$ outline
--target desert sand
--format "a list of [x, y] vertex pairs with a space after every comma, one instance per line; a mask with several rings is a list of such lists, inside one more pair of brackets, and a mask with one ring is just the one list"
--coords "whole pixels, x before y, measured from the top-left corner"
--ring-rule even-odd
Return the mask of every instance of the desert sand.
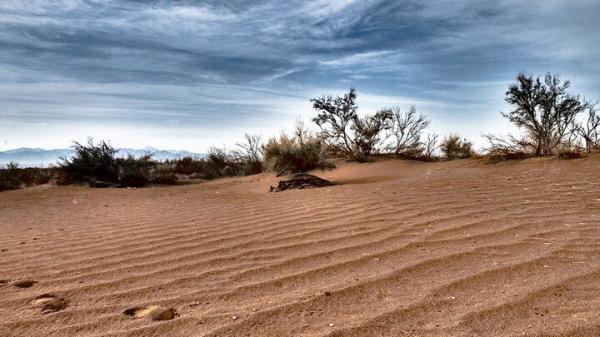
[[547, 157], [489, 165], [478, 160], [429, 163], [389, 160], [365, 164], [341, 163], [337, 170], [315, 173], [339, 184], [333, 187], [268, 193], [278, 179], [272, 174], [226, 179], [193, 185], [139, 189], [98, 189], [42, 186], [0, 194], [0, 336], [433, 336], [600, 336], [600, 156], [567, 161]]

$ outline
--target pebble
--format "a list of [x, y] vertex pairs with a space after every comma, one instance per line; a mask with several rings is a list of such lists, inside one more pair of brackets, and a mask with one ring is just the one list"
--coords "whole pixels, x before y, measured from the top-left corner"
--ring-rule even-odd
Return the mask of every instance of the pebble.
[[14, 281], [10, 284], [13, 286], [19, 288], [28, 288], [34, 285], [36, 282], [32, 280], [20, 280], [18, 281]]

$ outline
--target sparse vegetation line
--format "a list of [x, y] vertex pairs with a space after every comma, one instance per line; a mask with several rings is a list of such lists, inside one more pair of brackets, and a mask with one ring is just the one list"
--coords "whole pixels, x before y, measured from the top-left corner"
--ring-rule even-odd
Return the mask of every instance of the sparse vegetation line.
[[[235, 150], [212, 147], [205, 158], [186, 157], [174, 160], [159, 161], [154, 159], [151, 153], [138, 157], [129, 155], [124, 158], [117, 157], [118, 150], [105, 141], [95, 143], [91, 138], [85, 143], [73, 142], [74, 158], [64, 158], [57, 168], [20, 168], [14, 162], [0, 169], [0, 191], [47, 183], [55, 176], [58, 184], [86, 184], [97, 187], [140, 187], [152, 184], [174, 184], [182, 181], [257, 174], [266, 171], [275, 171], [278, 175], [302, 173], [317, 169], [323, 170], [334, 168], [335, 159], [344, 159], [362, 162], [369, 161], [376, 155], [389, 155], [404, 159], [428, 161], [464, 159], [477, 154], [471, 142], [455, 134], [448, 135], [439, 143], [437, 134], [425, 133], [431, 122], [413, 106], [405, 113], [399, 107], [383, 108], [373, 114], [359, 116], [356, 90], [352, 88], [342, 96], [324, 96], [310, 100], [317, 115], [312, 119], [320, 131], [313, 134], [299, 121], [292, 136], [283, 133], [263, 143], [259, 136], [246, 134], [244, 142], [238, 144]], [[581, 99], [579, 95], [569, 94], [570, 82], [561, 80], [558, 75], [548, 74], [543, 78], [519, 74], [505, 94], [505, 99], [513, 109], [501, 114], [524, 132], [519, 136], [483, 135], [490, 145], [481, 155], [493, 161], [519, 159], [535, 156], [557, 155], [562, 159], [578, 158], [587, 153], [600, 151], [600, 116], [595, 104]]]

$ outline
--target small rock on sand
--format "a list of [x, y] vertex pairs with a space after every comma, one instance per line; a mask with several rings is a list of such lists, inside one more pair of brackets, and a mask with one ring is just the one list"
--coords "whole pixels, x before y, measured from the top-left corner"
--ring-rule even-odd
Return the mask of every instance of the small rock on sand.
[[19, 288], [28, 288], [32, 286], [37, 282], [35, 281], [26, 279], [24, 280], [20, 280], [14, 281], [10, 284], [13, 286]]
[[64, 309], [67, 307], [67, 303], [65, 299], [56, 296], [51, 294], [44, 294], [35, 298], [30, 304], [35, 308], [41, 309], [41, 313], [44, 314], [56, 312]]
[[128, 316], [134, 318], [140, 318], [147, 317], [155, 321], [159, 321], [170, 320], [179, 315], [176, 310], [172, 308], [167, 308], [155, 305], [145, 307], [136, 307], [125, 310], [123, 313]]

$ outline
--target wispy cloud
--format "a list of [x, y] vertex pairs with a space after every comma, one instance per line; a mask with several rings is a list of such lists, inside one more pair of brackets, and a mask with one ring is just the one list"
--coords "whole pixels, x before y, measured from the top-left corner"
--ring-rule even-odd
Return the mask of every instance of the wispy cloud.
[[[494, 119], [503, 107], [502, 93], [517, 72], [557, 72], [574, 81], [574, 88], [589, 97], [596, 97], [600, 90], [600, 49], [596, 45], [600, 38], [600, 3], [596, 0], [525, 2], [516, 0], [498, 1], [433, 1], [351, 0], [322, 1], [172, 0], [141, 1], [131, 0], [5, 0], [0, 3], [0, 137], [17, 123], [24, 128], [20, 135], [0, 140], [0, 147], [36, 146], [35, 125], [79, 125], [98, 123], [122, 132], [124, 126], [176, 131], [191, 127], [197, 128], [199, 136], [218, 125], [221, 130], [241, 129], [262, 124], [275, 132], [291, 115], [310, 114], [309, 98], [316, 93], [339, 92], [352, 84], [357, 87], [365, 102], [421, 105], [434, 117], [434, 124], [454, 126], [453, 119], [486, 121]], [[65, 143], [74, 137], [55, 135], [57, 143]], [[204, 150], [189, 141], [181, 146], [194, 150]], [[479, 125], [480, 131], [496, 126]], [[223, 132], [224, 142], [231, 132]], [[119, 137], [107, 133], [106, 138]]]

